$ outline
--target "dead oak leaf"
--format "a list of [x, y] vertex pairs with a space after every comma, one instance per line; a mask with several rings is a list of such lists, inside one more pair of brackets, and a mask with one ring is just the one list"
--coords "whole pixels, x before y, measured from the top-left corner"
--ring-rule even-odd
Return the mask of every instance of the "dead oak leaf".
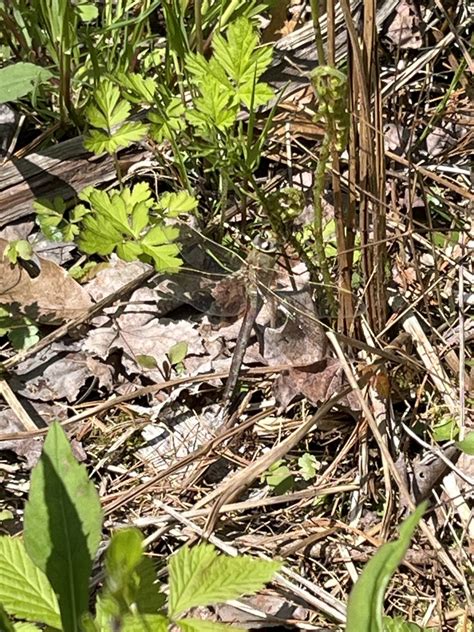
[[87, 292], [59, 266], [52, 261], [39, 257], [40, 273], [36, 278], [31, 278], [27, 271], [19, 265], [14, 265], [3, 255], [8, 244], [6, 240], [0, 239], [0, 304], [8, 307], [13, 315], [18, 314], [26, 315], [34, 321], [50, 324], [57, 324], [71, 319], [91, 307], [92, 303], [91, 299]]

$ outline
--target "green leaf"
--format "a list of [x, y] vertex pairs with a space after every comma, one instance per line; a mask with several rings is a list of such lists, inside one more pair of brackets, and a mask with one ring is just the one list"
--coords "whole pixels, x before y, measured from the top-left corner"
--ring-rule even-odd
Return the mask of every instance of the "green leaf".
[[14, 627], [8, 616], [6, 612], [0, 602], [0, 628], [1, 632], [14, 632]]
[[400, 536], [397, 541], [384, 544], [366, 565], [350, 593], [347, 611], [346, 632], [383, 632], [383, 624], [382, 615], [384, 594], [391, 577], [402, 560], [409, 546], [413, 534], [427, 507], [427, 503], [423, 502], [400, 526]]
[[459, 429], [455, 419], [447, 414], [433, 427], [432, 432], [433, 437], [436, 442], [447, 441], [451, 440], [458, 435]]
[[172, 366], [176, 365], [182, 362], [186, 356], [188, 352], [188, 345], [184, 340], [173, 345], [169, 350], [167, 355]]
[[57, 598], [46, 576], [33, 562], [27, 554], [23, 543], [20, 539], [2, 535], [0, 539], [0, 602], [9, 615], [46, 624], [55, 628], [61, 628], [61, 622]]
[[113, 127], [122, 123], [128, 118], [130, 111], [130, 104], [123, 100], [121, 100], [119, 88], [115, 86], [110, 80], [103, 80], [94, 94], [94, 101], [86, 109], [85, 115], [89, 123], [94, 127], [109, 131], [110, 132]]
[[179, 257], [179, 247], [173, 244], [154, 246], [147, 246], [146, 244], [142, 244], [143, 252], [151, 258], [157, 271], [166, 272], [176, 272], [182, 264], [182, 261]]
[[133, 616], [129, 615], [124, 618], [120, 628], [121, 632], [167, 632], [169, 628], [169, 621], [167, 617], [163, 615], [149, 615], [137, 615]]
[[474, 431], [470, 431], [462, 441], [456, 442], [456, 446], [465, 453], [471, 456], [474, 456]]
[[7, 509], [3, 509], [5, 510], [0, 510], [0, 522], [3, 521], [12, 520], [14, 517], [14, 513]]
[[147, 370], [157, 369], [158, 365], [156, 359], [152, 356], [145, 354], [140, 354], [135, 356], [135, 360], [139, 366]]
[[15, 101], [28, 94], [38, 85], [47, 81], [53, 76], [48, 70], [40, 66], [25, 62], [19, 62], [0, 69], [0, 103]]
[[86, 2], [81, 2], [75, 6], [75, 10], [76, 10], [80, 18], [84, 22], [91, 22], [97, 19], [98, 15], [98, 8], [94, 4]]
[[39, 461], [32, 473], [29, 497], [24, 514], [24, 537], [26, 550], [33, 561], [47, 576], [58, 597], [64, 632], [78, 631], [81, 615], [88, 609], [89, 581], [93, 560], [101, 539], [102, 512], [98, 493], [88, 477], [86, 468], [75, 460], [68, 440], [61, 426], [55, 422], [49, 429]]
[[186, 117], [193, 126], [206, 129], [210, 124], [223, 132], [228, 129], [233, 125], [237, 118], [238, 111], [236, 106], [232, 104], [232, 98], [233, 94], [231, 90], [223, 90], [222, 85], [214, 77], [210, 76], [206, 84], [201, 87], [202, 96], [194, 99], [194, 109], [186, 111]]
[[147, 132], [147, 126], [139, 122], [128, 122], [110, 134], [107, 132], [99, 130], [92, 130], [84, 141], [84, 147], [88, 150], [97, 155], [106, 152], [111, 154], [130, 145], [143, 139]]
[[240, 628], [210, 621], [204, 620], [186, 618], [176, 621], [177, 626], [184, 632], [228, 632], [230, 631], [245, 632], [243, 628]]
[[5, 248], [3, 256], [7, 258], [14, 266], [17, 262], [18, 258], [23, 258], [21, 259], [27, 260], [31, 259], [33, 254], [33, 249], [30, 243], [26, 240], [14, 240], [9, 242], [6, 248]]
[[167, 217], [176, 217], [182, 214], [194, 212], [196, 210], [198, 203], [195, 197], [191, 195], [185, 190], [177, 192], [168, 192], [161, 195], [157, 203], [157, 209]]
[[22, 622], [18, 623], [15, 623], [14, 628], [15, 632], [40, 632], [41, 628], [32, 623], [26, 622]]
[[132, 100], [137, 103], [145, 103], [153, 105], [155, 101], [155, 93], [158, 87], [157, 82], [151, 78], [146, 78], [137, 73], [119, 72], [116, 76], [117, 82], [122, 89], [127, 91]]
[[304, 453], [298, 460], [298, 466], [300, 467], [300, 471], [301, 475], [305, 481], [315, 478], [316, 474], [320, 467], [320, 465], [318, 461], [314, 455], [308, 453]]
[[423, 632], [422, 628], [415, 624], [407, 622], [400, 617], [391, 618], [387, 616], [383, 618], [383, 632]]
[[184, 611], [197, 606], [204, 606], [237, 598], [245, 594], [251, 594], [261, 589], [265, 584], [271, 580], [275, 572], [281, 567], [280, 563], [253, 559], [249, 556], [240, 556], [235, 558], [219, 555], [213, 546], [208, 544], [201, 544], [191, 549], [185, 546], [172, 556], [169, 563], [169, 603], [168, 608], [170, 616], [174, 618]]
[[112, 592], [116, 592], [122, 590], [128, 583], [131, 575], [142, 559], [143, 555], [143, 536], [138, 529], [128, 528], [114, 532], [106, 554], [105, 563], [108, 589]]
[[39, 330], [37, 326], [33, 323], [28, 323], [26, 318], [24, 324], [18, 324], [8, 332], [8, 337], [15, 350], [25, 350], [37, 343], [40, 339]]
[[156, 142], [161, 143], [164, 139], [171, 140], [174, 135], [182, 131], [186, 126], [184, 118], [186, 108], [179, 97], [171, 97], [165, 108], [148, 114], [148, 118], [152, 124], [150, 129], [150, 133], [152, 137]]

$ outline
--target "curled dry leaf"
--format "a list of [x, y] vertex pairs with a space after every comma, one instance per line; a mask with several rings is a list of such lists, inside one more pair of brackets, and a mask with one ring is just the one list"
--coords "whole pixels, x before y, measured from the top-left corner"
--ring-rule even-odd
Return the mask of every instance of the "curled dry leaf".
[[92, 302], [87, 292], [59, 266], [53, 262], [38, 256], [40, 264], [40, 274], [35, 278], [31, 278], [26, 270], [19, 265], [14, 265], [3, 255], [8, 244], [6, 240], [0, 239], [0, 304], [8, 307], [13, 314], [23, 314], [36, 321], [48, 324], [57, 324], [71, 319], [91, 307]]

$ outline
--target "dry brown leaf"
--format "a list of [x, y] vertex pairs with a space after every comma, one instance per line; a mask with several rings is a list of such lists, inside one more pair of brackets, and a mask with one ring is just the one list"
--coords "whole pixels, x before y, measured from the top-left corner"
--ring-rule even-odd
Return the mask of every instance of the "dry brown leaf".
[[4, 255], [4, 251], [8, 244], [6, 240], [0, 239], [0, 304], [8, 307], [13, 314], [23, 314], [35, 321], [50, 324], [57, 324], [71, 319], [91, 307], [92, 302], [88, 293], [57, 264], [42, 257], [38, 257], [41, 268], [39, 275], [35, 278], [31, 278], [28, 273], [19, 265], [12, 265]]
[[415, 7], [410, 0], [401, 0], [396, 9], [396, 15], [392, 22], [388, 28], [387, 33], [388, 38], [398, 47], [406, 49], [417, 49], [421, 47], [422, 43], [422, 39], [419, 26], [420, 20]]

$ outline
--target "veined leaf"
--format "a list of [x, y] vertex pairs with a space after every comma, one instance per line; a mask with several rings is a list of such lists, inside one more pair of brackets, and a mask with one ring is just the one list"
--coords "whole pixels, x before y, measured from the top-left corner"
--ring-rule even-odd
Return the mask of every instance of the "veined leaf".
[[158, 85], [156, 81], [152, 78], [146, 78], [137, 73], [119, 72], [116, 77], [117, 81], [121, 88], [128, 92], [127, 98], [137, 103], [145, 103], [153, 105], [155, 101], [155, 95]]
[[122, 234], [119, 230], [112, 226], [103, 215], [90, 215], [84, 219], [77, 243], [80, 250], [88, 254], [99, 254], [103, 256], [111, 254], [117, 246], [123, 240]]
[[456, 442], [456, 446], [460, 449], [465, 453], [471, 456], [474, 456], [474, 431], [470, 431], [462, 441]]
[[98, 130], [92, 130], [84, 141], [84, 147], [88, 150], [98, 155], [104, 152], [113, 153], [143, 139], [149, 128], [143, 123], [130, 121], [126, 123], [119, 128], [115, 130], [110, 134], [104, 131]]
[[142, 255], [144, 251], [140, 243], [133, 241], [124, 241], [126, 242], [119, 243], [116, 248], [117, 255], [124, 261], [134, 261], [138, 259]]
[[205, 128], [211, 124], [221, 131], [224, 131], [233, 125], [236, 120], [237, 114], [237, 108], [232, 102], [234, 94], [232, 90], [224, 90], [221, 84], [214, 77], [209, 77], [208, 82], [201, 87], [202, 96], [195, 99], [194, 102], [195, 109], [186, 111], [186, 117], [193, 126]]
[[175, 244], [171, 244], [156, 246], [147, 246], [146, 244], [142, 244], [143, 252], [153, 260], [156, 270], [161, 271], [171, 271], [169, 272], [177, 271], [182, 264], [182, 262], [179, 256], [179, 248]]
[[86, 109], [86, 117], [89, 123], [94, 127], [109, 131], [110, 132], [114, 126], [121, 124], [128, 118], [130, 111], [130, 104], [120, 98], [120, 90], [110, 80], [103, 80], [93, 95], [95, 103], [91, 103]]
[[213, 546], [208, 544], [201, 544], [191, 549], [185, 546], [172, 556], [169, 564], [170, 590], [169, 603], [169, 614], [174, 618], [186, 610], [196, 606], [213, 604], [237, 598], [245, 594], [251, 594], [261, 589], [265, 584], [271, 580], [275, 572], [281, 567], [281, 563], [259, 560], [246, 556], [240, 556], [235, 558], [219, 555]]
[[15, 101], [28, 94], [38, 85], [47, 81], [53, 76], [47, 69], [40, 66], [25, 62], [19, 62], [0, 69], [0, 103], [5, 103], [11, 101]]
[[[55, 628], [61, 628], [61, 620], [57, 598], [46, 576], [33, 562], [27, 554], [23, 543], [20, 539], [6, 536], [1, 536], [0, 541], [0, 603], [9, 615], [45, 624]], [[0, 623], [0, 629], [4, 629]]]
[[26, 551], [33, 561], [47, 576], [58, 598], [64, 632], [78, 631], [81, 615], [88, 610], [89, 582], [93, 559], [101, 539], [102, 512], [98, 493], [88, 477], [86, 468], [75, 460], [68, 440], [61, 426], [55, 422], [49, 429], [40, 459], [32, 473], [29, 497], [24, 514], [24, 538]]
[[410, 544], [411, 539], [417, 525], [426, 509], [427, 503], [423, 502], [400, 526], [400, 537], [397, 541], [384, 544], [365, 566], [362, 573], [353, 588], [349, 597], [347, 612], [346, 632], [383, 632], [383, 622], [382, 615], [384, 594], [391, 577], [402, 560]]
[[170, 140], [173, 136], [173, 132], [178, 133], [182, 131], [186, 127], [184, 117], [186, 110], [184, 105], [179, 97], [173, 97], [168, 102], [163, 112], [161, 108], [157, 111], [149, 113], [148, 118], [152, 124], [150, 129], [150, 133], [154, 140], [159, 143], [166, 139]]
[[196, 210], [198, 203], [195, 197], [191, 195], [185, 190], [177, 192], [168, 192], [161, 195], [157, 203], [157, 209], [168, 217], [175, 217], [185, 213], [190, 213]]

